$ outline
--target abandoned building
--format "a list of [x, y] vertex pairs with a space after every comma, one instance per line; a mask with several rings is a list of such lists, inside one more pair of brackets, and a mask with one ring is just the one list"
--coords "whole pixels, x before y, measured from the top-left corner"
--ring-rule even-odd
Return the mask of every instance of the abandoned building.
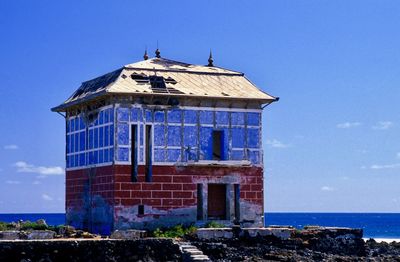
[[149, 59], [146, 52], [143, 61], [126, 65], [114, 71], [85, 82], [62, 104], [51, 109], [65, 116], [66, 128], [66, 223], [95, 233], [108, 234], [115, 229], [138, 228], [152, 228], [180, 223], [203, 223], [214, 219], [224, 224], [240, 223], [247, 226], [263, 226], [263, 184], [262, 113], [263, 107], [279, 99], [260, 90], [241, 73], [214, 66], [211, 54], [206, 66], [194, 65], [162, 58], [157, 48], [156, 57]]

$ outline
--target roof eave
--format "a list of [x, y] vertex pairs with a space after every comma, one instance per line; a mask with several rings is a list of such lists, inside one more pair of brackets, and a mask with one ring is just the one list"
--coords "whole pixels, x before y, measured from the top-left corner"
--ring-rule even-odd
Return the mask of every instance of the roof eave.
[[96, 93], [80, 99], [57, 106], [51, 109], [51, 111], [56, 112], [65, 112], [69, 108], [77, 105], [82, 103], [89, 102], [98, 98], [102, 96], [111, 95], [121, 95], [144, 96], [163, 96], [180, 97], [184, 97], [202, 99], [206, 98], [213, 99], [239, 100], [256, 101], [262, 104], [269, 104], [278, 101], [280, 97], [272, 97], [271, 99], [267, 98], [254, 98], [232, 97], [208, 96], [191, 95], [179, 94], [172, 94], [142, 93], [134, 93], [116, 92], [112, 92], [101, 91], [103, 92]]
[[105, 95], [108, 93], [104, 90], [90, 95], [89, 95], [71, 102], [64, 103], [58, 106], [51, 108], [51, 111], [56, 112], [65, 112], [66, 110], [67, 109], [73, 106], [86, 102], [88, 102], [95, 99]]

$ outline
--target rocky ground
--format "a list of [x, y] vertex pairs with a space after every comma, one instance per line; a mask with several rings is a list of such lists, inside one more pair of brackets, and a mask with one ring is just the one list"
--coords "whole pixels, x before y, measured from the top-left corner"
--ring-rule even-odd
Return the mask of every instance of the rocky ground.
[[235, 239], [228, 241], [215, 242], [203, 241], [192, 241], [191, 243], [196, 246], [213, 261], [344, 261], [400, 261], [400, 243], [378, 243], [373, 240], [369, 240], [363, 244], [365, 250], [359, 254], [347, 254], [338, 250], [333, 252], [328, 250], [319, 251], [312, 247], [299, 243], [296, 244], [288, 242], [284, 243], [279, 243], [275, 241], [246, 241]]

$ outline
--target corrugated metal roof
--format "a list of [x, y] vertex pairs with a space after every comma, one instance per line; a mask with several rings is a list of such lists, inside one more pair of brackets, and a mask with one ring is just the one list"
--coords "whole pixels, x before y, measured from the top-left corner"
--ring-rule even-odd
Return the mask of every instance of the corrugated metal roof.
[[170, 95], [175, 96], [234, 99], [241, 99], [258, 100], [264, 103], [275, 101], [276, 98], [267, 94], [259, 89], [245, 77], [243, 73], [238, 72], [218, 67], [214, 67], [195, 65], [179, 62], [163, 58], [154, 58], [127, 65], [117, 70], [94, 79], [84, 82], [74, 94], [62, 104], [52, 109], [55, 111], [62, 111], [72, 105], [81, 103], [94, 97], [110, 94]]

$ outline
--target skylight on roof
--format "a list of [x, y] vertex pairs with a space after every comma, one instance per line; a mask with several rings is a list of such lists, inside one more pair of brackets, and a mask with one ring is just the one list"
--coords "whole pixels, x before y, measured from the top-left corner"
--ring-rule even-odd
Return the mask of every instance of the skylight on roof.
[[151, 86], [152, 89], [165, 89], [166, 87], [164, 79], [162, 76], [152, 75], [153, 76], [149, 76], [149, 79]]

